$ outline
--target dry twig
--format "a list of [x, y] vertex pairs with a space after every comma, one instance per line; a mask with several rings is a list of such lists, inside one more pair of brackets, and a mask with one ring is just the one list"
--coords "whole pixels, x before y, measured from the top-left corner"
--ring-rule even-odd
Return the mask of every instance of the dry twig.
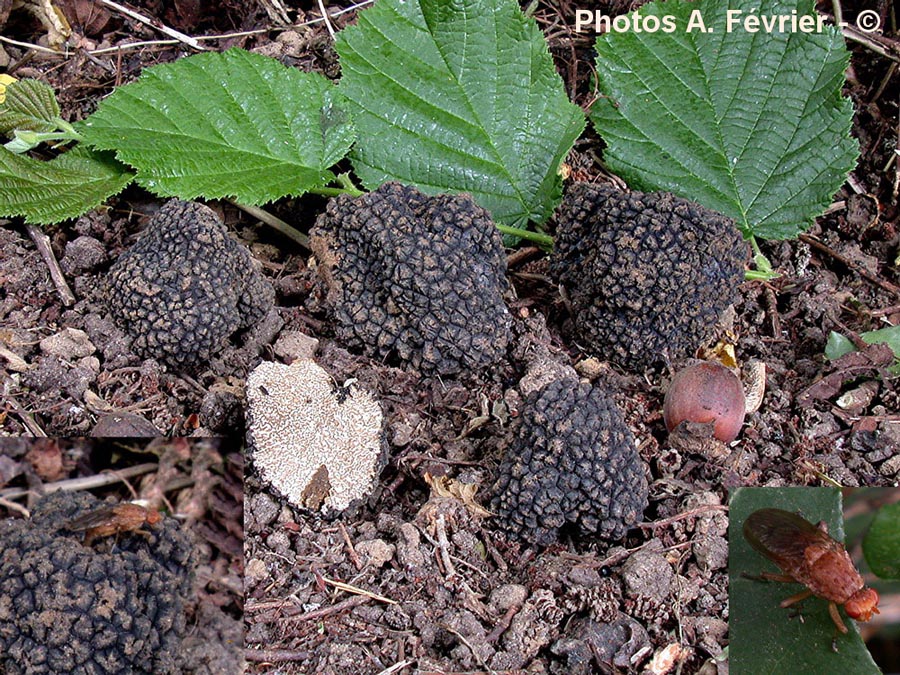
[[64, 306], [72, 306], [75, 302], [75, 297], [68, 285], [50, 246], [50, 238], [37, 227], [31, 224], [26, 224], [25, 227], [27, 232], [34, 243], [41, 257], [47, 266], [52, 280]]
[[205, 51], [205, 47], [199, 43], [197, 39], [189, 36], [141, 14], [111, 0], [99, 0], [102, 4], [144, 24], [149, 26], [185, 44], [198, 51]]
[[[44, 484], [43, 488], [46, 494], [61, 490], [75, 491], [92, 489], [121, 482], [127, 482], [127, 479], [155, 471], [159, 466], [155, 463], [146, 463], [119, 470], [110, 470], [96, 475], [64, 480], [53, 483]], [[10, 499], [27, 495], [32, 491], [27, 488], [8, 488], [0, 491], [0, 498]]]

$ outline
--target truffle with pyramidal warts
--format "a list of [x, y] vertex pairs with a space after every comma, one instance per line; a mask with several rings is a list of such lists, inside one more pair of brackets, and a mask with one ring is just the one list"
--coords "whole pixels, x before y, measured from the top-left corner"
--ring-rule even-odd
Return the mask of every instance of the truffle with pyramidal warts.
[[210, 208], [194, 202], [171, 200], [151, 219], [135, 244], [119, 258], [110, 270], [107, 281], [107, 300], [112, 317], [132, 336], [134, 349], [145, 358], [154, 358], [176, 367], [197, 368], [223, 348], [230, 336], [261, 321], [274, 305], [274, 289], [254, 266], [248, 250], [228, 234], [224, 225]]
[[558, 229], [549, 271], [569, 294], [575, 327], [581, 339], [601, 357], [635, 370], [657, 361], [690, 355], [711, 337], [723, 312], [736, 298], [750, 250], [731, 219], [668, 193], [621, 192], [609, 186], [578, 183], [569, 188], [558, 214]]
[[310, 359], [300, 359], [288, 365], [264, 361], [251, 373], [247, 381], [248, 418], [247, 435], [254, 464], [262, 478], [297, 506], [330, 514], [346, 509], [352, 502], [365, 498], [372, 489], [386, 455], [382, 413], [379, 403], [367, 392], [353, 384], [339, 386], [327, 372]]
[[621, 540], [629, 528], [639, 521], [648, 502], [648, 487], [634, 439], [618, 408], [605, 390], [572, 377], [564, 377], [550, 382], [528, 396], [500, 466], [491, 507], [502, 527], [528, 541], [541, 545], [552, 544], [566, 530], [581, 538], [599, 537], [608, 540]]
[[28, 520], [10, 519], [0, 522], [0, 672], [10, 675], [64, 674], [68, 675], [139, 674], [167, 675], [182, 672], [179, 654], [186, 628], [183, 601], [191, 595], [194, 557], [192, 542], [176, 521], [151, 511], [153, 527], [100, 538], [111, 530], [84, 532], [73, 526], [79, 519], [97, 517], [109, 505], [86, 493], [59, 491], [38, 500]]
[[500, 234], [487, 212], [466, 195], [427, 195], [414, 188], [388, 182], [377, 190], [354, 199], [346, 194], [331, 200], [309, 237], [324, 287], [324, 305], [335, 318], [337, 336], [346, 344], [380, 356], [395, 356], [423, 371], [450, 374], [487, 367], [505, 354], [512, 319], [502, 297], [507, 291], [506, 262]]

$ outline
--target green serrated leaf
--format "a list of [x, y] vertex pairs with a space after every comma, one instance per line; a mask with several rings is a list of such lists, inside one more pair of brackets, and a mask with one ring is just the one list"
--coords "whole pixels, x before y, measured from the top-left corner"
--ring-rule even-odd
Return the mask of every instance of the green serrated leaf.
[[133, 179], [133, 174], [109, 154], [79, 147], [48, 162], [41, 161], [13, 153], [0, 146], [0, 216], [22, 216], [32, 224], [48, 224], [79, 216], [103, 203], [106, 199], [122, 190]]
[[881, 672], [869, 654], [854, 622], [844, 617], [849, 634], [837, 636], [835, 653], [831, 648], [836, 629], [828, 613], [828, 602], [820, 598], [812, 597], [802, 602], [802, 621], [797, 617], [791, 618], [791, 610], [779, 607], [780, 601], [805, 589], [802, 585], [759, 581], [744, 577], [742, 572], [756, 577], [762, 572], [781, 573], [774, 563], [752, 549], [743, 536], [743, 523], [750, 514], [761, 508], [778, 508], [799, 513], [813, 524], [823, 519], [829, 525], [829, 534], [839, 541], [844, 540], [840, 490], [829, 488], [743, 488], [735, 491], [730, 502], [729, 519], [729, 651], [730, 671], [736, 673], [845, 673], [855, 675], [874, 675]]
[[335, 175], [327, 169], [345, 157], [355, 137], [348, 113], [335, 104], [336, 88], [323, 76], [283, 66], [278, 60], [236, 49], [220, 53], [204, 53], [147, 69], [137, 81], [118, 89], [78, 128], [89, 145], [115, 151], [119, 159], [137, 168], [137, 182], [157, 194], [187, 199], [232, 197], [247, 205], [257, 205], [288, 195], [298, 195], [331, 182]]
[[[827, 25], [821, 33], [747, 31], [740, 26], [728, 30], [726, 9], [764, 16], [816, 15], [812, 0], [701, 0], [695, 3], [677, 1], [649, 3], [638, 10], [641, 15], [675, 16], [676, 31], [610, 33], [597, 39], [597, 71], [601, 93], [589, 116], [608, 146], [604, 156], [607, 165], [637, 190], [669, 190], [734, 218], [745, 235], [771, 239], [791, 238], [806, 229], [830, 202], [858, 158], [858, 143], [849, 136], [853, 110], [851, 102], [840, 95], [849, 55], [839, 30]], [[693, 11], [711, 32], [686, 31]]]
[[350, 100], [360, 137], [351, 156], [357, 174], [370, 190], [389, 180], [397, 180], [430, 192], [468, 192], [501, 223], [518, 226], [547, 220], [561, 197], [560, 164], [585, 125], [583, 112], [568, 100], [543, 37], [533, 19], [525, 17], [515, 0], [381, 0], [360, 14], [357, 25], [340, 32], [336, 45], [342, 64], [341, 92]]
[[863, 550], [867, 563], [874, 574], [883, 579], [900, 579], [900, 504], [895, 503], [883, 506], [878, 511], [863, 540]]
[[53, 89], [48, 85], [35, 79], [24, 79], [15, 81], [7, 85], [5, 100], [0, 106], [0, 134], [9, 135], [11, 131], [17, 129], [38, 132], [52, 132], [58, 128], [60, 111]]

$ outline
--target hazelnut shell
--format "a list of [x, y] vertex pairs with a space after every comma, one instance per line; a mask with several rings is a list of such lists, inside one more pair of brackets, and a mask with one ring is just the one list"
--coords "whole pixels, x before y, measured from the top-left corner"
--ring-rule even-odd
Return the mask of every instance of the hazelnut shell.
[[745, 399], [741, 383], [731, 370], [720, 364], [712, 362], [703, 362], [685, 368], [676, 373], [665, 395], [663, 412], [666, 426], [670, 432], [683, 421], [702, 423], [712, 423], [715, 437], [724, 442], [732, 442], [737, 436], [745, 418]]

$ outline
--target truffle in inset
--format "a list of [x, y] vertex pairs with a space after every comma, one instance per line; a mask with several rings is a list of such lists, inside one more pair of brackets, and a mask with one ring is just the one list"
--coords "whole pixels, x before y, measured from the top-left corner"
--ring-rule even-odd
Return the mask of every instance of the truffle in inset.
[[738, 287], [742, 282], [749, 249], [731, 219], [668, 193], [626, 193], [604, 185], [577, 183], [568, 190], [558, 215], [558, 228], [549, 270], [569, 294], [575, 327], [581, 339], [601, 357], [637, 370], [653, 362], [690, 355], [711, 336], [723, 311], [736, 299]]
[[520, 421], [501, 463], [491, 508], [502, 527], [535, 544], [547, 545], [555, 541], [564, 529], [581, 538], [598, 536], [607, 540], [620, 540], [641, 517], [648, 502], [648, 487], [633, 437], [616, 405], [604, 391], [574, 378], [564, 378], [551, 382], [529, 396], [522, 410]]
[[254, 266], [248, 250], [229, 235], [224, 225], [212, 210], [198, 203], [171, 200], [153, 217], [134, 245], [111, 266], [107, 282], [107, 299], [111, 314], [132, 337], [135, 350], [144, 357], [158, 359], [176, 367], [197, 368], [221, 349], [230, 336], [261, 321], [274, 305], [274, 289]]
[[327, 372], [310, 359], [300, 359], [289, 366], [271, 362], [262, 362], [250, 375], [247, 381], [248, 419], [247, 436], [254, 463], [262, 478], [298, 506], [331, 514], [346, 509], [352, 502], [365, 498], [372, 489], [386, 454], [381, 407], [373, 397], [353, 384], [342, 387], [337, 385]]
[[345, 195], [332, 199], [309, 236], [326, 292], [324, 302], [336, 321], [337, 336], [346, 344], [380, 356], [395, 355], [423, 371], [445, 374], [486, 367], [504, 356], [512, 320], [502, 297], [508, 290], [503, 242], [488, 213], [465, 195], [428, 196], [411, 187], [388, 182], [375, 191], [354, 199]]
[[165, 519], [143, 535], [132, 533], [95, 541], [90, 547], [83, 544], [84, 532], [72, 532], [65, 526], [74, 519], [105, 504], [88, 494], [59, 491], [41, 499], [35, 506], [30, 520], [7, 520], [0, 523], [0, 672], [11, 674], [165, 674], [182, 672], [178, 665], [179, 650], [185, 630], [184, 599], [191, 595], [193, 547], [188, 536], [181, 532], [177, 521]]

